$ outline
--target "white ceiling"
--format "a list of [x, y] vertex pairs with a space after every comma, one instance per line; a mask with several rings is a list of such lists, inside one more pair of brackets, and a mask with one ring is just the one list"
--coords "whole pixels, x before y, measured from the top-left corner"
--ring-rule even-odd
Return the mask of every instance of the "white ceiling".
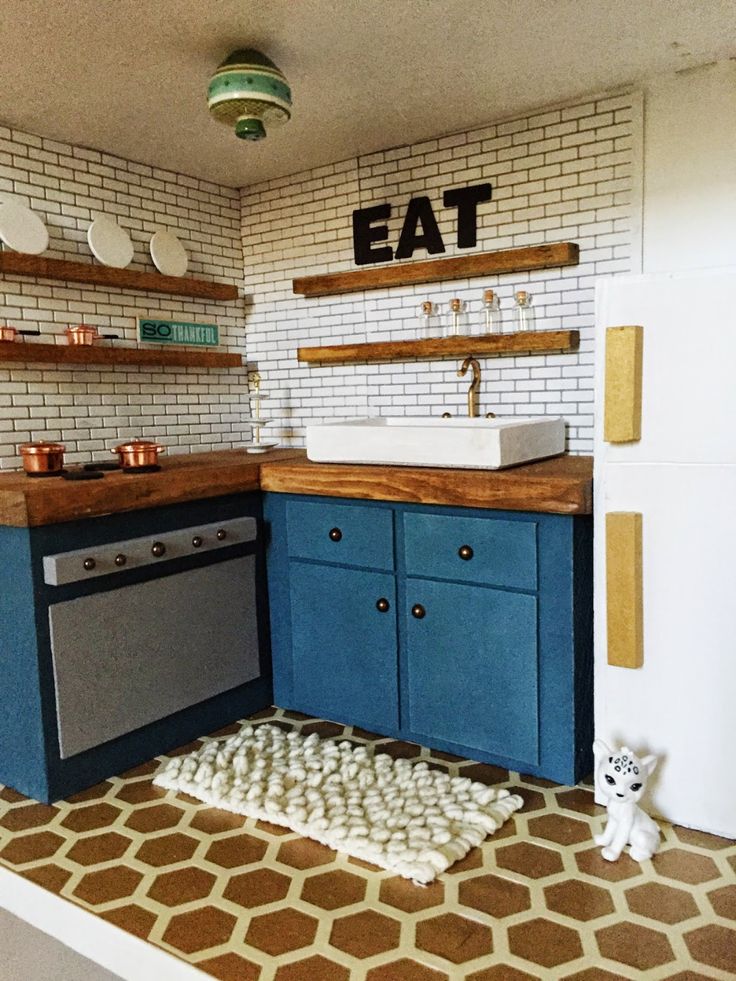
[[[736, 3], [732, 0], [211, 0], [1, 0], [0, 122], [32, 133], [103, 150], [131, 159], [237, 187], [376, 150], [471, 128], [522, 111], [637, 82], [650, 76], [736, 55]], [[274, 60], [292, 84], [293, 120], [256, 145], [242, 141], [208, 115], [205, 96], [209, 75], [232, 48], [257, 47]]]

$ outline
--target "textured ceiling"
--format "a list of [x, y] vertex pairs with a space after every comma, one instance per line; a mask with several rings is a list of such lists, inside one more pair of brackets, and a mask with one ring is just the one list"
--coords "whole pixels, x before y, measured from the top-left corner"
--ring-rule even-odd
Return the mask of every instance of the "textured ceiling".
[[[632, 83], [654, 75], [736, 55], [736, 4], [731, 0], [385, 0], [158, 0], [4, 0], [1, 26], [3, 56], [0, 60], [0, 121], [32, 133], [108, 151], [124, 157], [233, 186], [241, 186], [372, 151], [477, 126], [517, 112]], [[259, 144], [245, 144], [209, 117], [205, 97], [208, 78], [221, 59], [237, 46], [259, 47], [277, 63], [292, 84], [294, 119]]]

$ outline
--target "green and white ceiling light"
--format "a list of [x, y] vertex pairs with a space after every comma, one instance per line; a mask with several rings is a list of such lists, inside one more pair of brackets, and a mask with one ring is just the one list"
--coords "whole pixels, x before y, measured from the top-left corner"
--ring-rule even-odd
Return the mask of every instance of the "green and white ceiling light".
[[291, 91], [285, 76], [270, 59], [257, 50], [248, 48], [235, 50], [219, 65], [209, 83], [207, 96], [209, 110], [217, 121], [235, 128], [236, 137], [256, 141], [266, 137], [266, 127], [287, 122], [291, 115]]

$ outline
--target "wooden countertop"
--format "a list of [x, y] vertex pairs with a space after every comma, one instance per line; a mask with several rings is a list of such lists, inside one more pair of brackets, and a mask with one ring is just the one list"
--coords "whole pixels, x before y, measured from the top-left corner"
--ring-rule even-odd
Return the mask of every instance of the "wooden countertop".
[[147, 474], [106, 473], [102, 480], [72, 482], [56, 478], [30, 478], [21, 471], [0, 474], [0, 525], [30, 527], [262, 489], [272, 491], [340, 497], [569, 514], [589, 514], [592, 510], [592, 457], [566, 456], [500, 471], [311, 463], [302, 449], [276, 449], [255, 457], [237, 449], [160, 457], [161, 471]]

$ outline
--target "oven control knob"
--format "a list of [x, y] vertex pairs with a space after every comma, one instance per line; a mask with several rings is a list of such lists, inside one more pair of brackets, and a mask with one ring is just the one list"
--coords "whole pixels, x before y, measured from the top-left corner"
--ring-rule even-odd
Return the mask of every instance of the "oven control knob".
[[203, 544], [203, 539], [200, 535], [195, 535], [192, 539], [192, 546], [195, 548], [200, 548]]
[[157, 541], [152, 544], [151, 552], [154, 557], [161, 557], [166, 553], [166, 548], [163, 542]]
[[122, 567], [126, 565], [127, 559], [126, 555], [122, 553], [118, 553], [114, 558], [114, 562], [117, 567]]
[[83, 564], [83, 568], [87, 571], [93, 571], [96, 567], [96, 562], [94, 558], [90, 557], [84, 559]]
[[216, 533], [216, 537], [218, 541], [222, 541], [226, 539], [227, 536], [227, 532], [223, 529], [219, 529]]

